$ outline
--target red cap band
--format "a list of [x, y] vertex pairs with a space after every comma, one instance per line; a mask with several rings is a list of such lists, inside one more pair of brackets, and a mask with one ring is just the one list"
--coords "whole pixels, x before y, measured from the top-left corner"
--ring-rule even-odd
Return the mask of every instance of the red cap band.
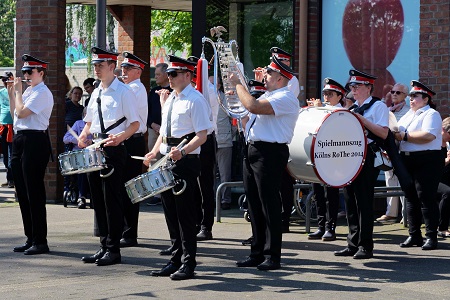
[[193, 65], [183, 63], [175, 62], [171, 62], [171, 66], [168, 68], [180, 68], [187, 69], [193, 72], [194, 72], [195, 66]]
[[433, 94], [428, 91], [416, 86], [413, 86], [410, 92], [410, 94], [413, 93], [423, 93], [429, 95], [432, 99], [433, 95]]
[[30, 67], [37, 68], [39, 67], [47, 69], [45, 68], [47, 68], [47, 64], [41, 63], [42, 62], [31, 61], [28, 61], [24, 62], [23, 68], [24, 67]]
[[280, 74], [289, 79], [290, 79], [294, 76], [292, 74], [280, 68], [276, 63], [272, 61], [269, 66], [270, 68], [275, 70], [279, 72]]
[[117, 57], [116, 55], [106, 54], [93, 54], [92, 57], [93, 60], [110, 60], [117, 61]]
[[356, 76], [352, 76], [350, 80], [350, 83], [354, 82], [359, 83], [366, 83], [371, 84], [373, 85], [375, 81], [376, 80], [372, 79], [366, 77]]
[[333, 90], [338, 91], [343, 94], [347, 93], [344, 91], [346, 90], [344, 90], [338, 86], [329, 84], [326, 84], [323, 89], [324, 90]]
[[136, 60], [131, 59], [127, 58], [124, 58], [123, 64], [124, 63], [130, 64], [132, 65], [140, 68], [143, 69], [145, 68], [145, 64], [142, 63]]

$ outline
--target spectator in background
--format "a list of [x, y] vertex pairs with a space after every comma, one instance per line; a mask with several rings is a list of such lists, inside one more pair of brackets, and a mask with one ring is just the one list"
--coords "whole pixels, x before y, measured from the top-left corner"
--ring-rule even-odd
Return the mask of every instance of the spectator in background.
[[95, 79], [93, 78], [86, 78], [83, 83], [83, 87], [86, 93], [88, 93], [88, 97], [84, 102], [84, 106], [87, 107], [90, 99], [91, 95], [95, 88]]
[[14, 188], [14, 181], [12, 176], [11, 167], [12, 140], [13, 136], [13, 120], [11, 116], [10, 109], [8, 94], [6, 87], [6, 81], [4, 84], [5, 88], [0, 89], [0, 129], [1, 143], [3, 158], [3, 162], [6, 169], [6, 176], [7, 182], [1, 184], [1, 188], [2, 187]]
[[[404, 84], [400, 83], [396, 83], [392, 88], [392, 89], [389, 93], [391, 94], [392, 102], [391, 106], [388, 106], [390, 110], [394, 115], [397, 121], [409, 111], [409, 107], [406, 103], [406, 98], [408, 94], [408, 87]], [[397, 219], [399, 206], [399, 197], [387, 197], [387, 206], [386, 213], [380, 217], [375, 220], [381, 223], [388, 221], [392, 221]], [[387, 187], [395, 186], [399, 186], [399, 181], [397, 177], [393, 172], [393, 170], [388, 170], [390, 171], [385, 171], [385, 181]], [[400, 196], [400, 200], [402, 204], [402, 207], [404, 207], [404, 196]]]
[[[79, 194], [78, 195], [77, 205], [78, 209], [82, 209], [86, 208], [86, 199], [88, 191], [88, 186], [87, 177], [85, 173], [81, 173], [83, 174], [72, 175], [77, 177], [77, 181], [76, 179]], [[71, 144], [72, 150], [81, 150], [78, 146], [78, 141], [71, 133], [67, 131], [63, 138], [64, 145]], [[86, 108], [84, 108], [81, 118], [74, 123], [72, 127], [73, 131], [78, 135], [80, 135], [86, 123], [83, 120], [86, 113]], [[88, 135], [89, 145], [92, 140], [92, 135]]]
[[84, 108], [80, 103], [82, 97], [83, 91], [81, 87], [75, 86], [70, 92], [70, 99], [66, 101], [66, 106], [65, 121], [66, 125], [70, 126], [72, 127], [74, 123], [82, 118], [82, 114]]
[[[148, 149], [151, 150], [156, 142], [157, 138], [158, 138], [161, 124], [161, 109], [160, 96], [158, 92], [162, 90], [166, 90], [172, 93], [172, 90], [169, 85], [168, 77], [166, 72], [168, 65], [165, 63], [160, 63], [155, 66], [155, 81], [157, 86], [151, 89], [148, 95], [148, 115], [147, 119], [148, 133]], [[161, 199], [159, 194], [157, 196], [150, 198], [147, 204], [152, 206], [161, 204]], [[170, 249], [162, 254], [168, 255], [171, 253]], [[158, 152], [155, 158], [158, 159], [162, 156]]]
[[[220, 183], [226, 182], [230, 182], [231, 178], [232, 146], [233, 146], [232, 139], [232, 124], [231, 119], [228, 115], [223, 109], [219, 109], [217, 119], [217, 133], [215, 137], [217, 142], [216, 157], [220, 178]], [[231, 208], [231, 188], [227, 188], [222, 191], [221, 198], [221, 207], [223, 210], [227, 210]], [[222, 104], [226, 101], [221, 82], [219, 79], [217, 82], [218, 86], [219, 94]], [[214, 78], [211, 76], [210, 81]]]
[[450, 213], [450, 148], [449, 144], [450, 140], [450, 117], [448, 117], [443, 120], [442, 127], [442, 143], [441, 150], [445, 161], [445, 165], [443, 174], [439, 183], [437, 192], [438, 196], [440, 217], [439, 216], [438, 236], [446, 238], [446, 237], [450, 237], [449, 225]]

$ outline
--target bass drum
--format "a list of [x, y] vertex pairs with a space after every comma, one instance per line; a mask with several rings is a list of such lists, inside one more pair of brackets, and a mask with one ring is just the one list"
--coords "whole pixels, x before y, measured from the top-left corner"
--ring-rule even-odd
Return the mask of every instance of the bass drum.
[[292, 141], [289, 146], [290, 150], [290, 159], [288, 163], [288, 169], [292, 176], [300, 180], [317, 183], [324, 183], [333, 187], [342, 187], [351, 183], [357, 176], [362, 168], [365, 159], [367, 148], [367, 140], [364, 128], [361, 122], [357, 116], [351, 112], [345, 109], [340, 109], [323, 107], [308, 107], [300, 110]]

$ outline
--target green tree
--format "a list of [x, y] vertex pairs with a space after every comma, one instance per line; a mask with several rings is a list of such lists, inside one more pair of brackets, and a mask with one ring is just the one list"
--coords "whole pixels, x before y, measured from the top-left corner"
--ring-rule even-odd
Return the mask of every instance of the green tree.
[[188, 53], [191, 53], [192, 45], [191, 43], [192, 39], [192, 14], [189, 12], [174, 11], [158, 10], [152, 10], [151, 15], [152, 46], [161, 47], [166, 47], [170, 53], [174, 53], [177, 51], [182, 51], [186, 49]]
[[0, 66], [14, 66], [14, 19], [16, 15], [16, 0], [1, 0], [0, 3], [0, 61]]

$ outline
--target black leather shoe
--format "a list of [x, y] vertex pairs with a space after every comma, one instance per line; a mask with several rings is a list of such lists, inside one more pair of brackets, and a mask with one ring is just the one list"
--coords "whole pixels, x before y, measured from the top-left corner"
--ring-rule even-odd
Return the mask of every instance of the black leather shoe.
[[404, 248], [411, 247], [415, 247], [413, 246], [420, 247], [423, 245], [423, 241], [422, 237], [414, 237], [410, 236], [402, 243], [400, 243], [400, 247]]
[[334, 231], [327, 231], [323, 234], [322, 239], [324, 241], [332, 241], [336, 240], [336, 235]]
[[368, 259], [373, 258], [373, 251], [368, 250], [360, 248], [354, 255], [353, 258], [356, 259]]
[[205, 229], [201, 229], [199, 233], [197, 235], [197, 241], [213, 240], [212, 232], [209, 230]]
[[107, 250], [105, 254], [100, 258], [95, 261], [95, 263], [99, 266], [103, 266], [112, 265], [116, 264], [121, 263], [121, 256], [120, 252], [118, 253], [113, 253]]
[[102, 258], [106, 252], [106, 249], [104, 248], [100, 248], [94, 255], [90, 256], [86, 256], [81, 258], [81, 260], [85, 263], [95, 263], [97, 259]]
[[259, 265], [264, 262], [264, 257], [258, 258], [250, 257], [246, 257], [248, 258], [242, 261], [237, 261], [236, 264], [237, 267], [255, 267]]
[[354, 250], [347, 247], [347, 248], [344, 249], [339, 251], [335, 251], [334, 254], [336, 256], [354, 256], [358, 250], [356, 249]]
[[240, 243], [243, 243], [241, 244], [245, 246], [253, 244], [252, 243], [254, 238], [253, 237], [252, 235], [251, 237], [245, 240], [244, 240]]
[[172, 254], [174, 250], [172, 246], [168, 248], [160, 251], [159, 254], [165, 256], [172, 255]]
[[49, 248], [47, 244], [35, 244], [37, 245], [32, 245], [31, 247], [24, 251], [24, 254], [27, 255], [31, 255], [47, 253], [49, 252]]
[[26, 243], [20, 246], [14, 247], [13, 250], [15, 252], [23, 252], [32, 247], [32, 243], [27, 241], [28, 242], [24, 242]]
[[122, 238], [120, 241], [120, 248], [133, 247], [137, 246], [138, 244], [137, 240], [136, 239], [126, 238]]
[[160, 270], [158, 271], [152, 271], [151, 275], [154, 276], [168, 277], [169, 276], [174, 273], [178, 271], [179, 267], [178, 267], [174, 264], [171, 262], [170, 261], [167, 265]]
[[188, 266], [183, 264], [176, 272], [170, 275], [170, 278], [173, 280], [183, 280], [190, 279], [194, 277], [194, 269]]
[[280, 263], [271, 259], [272, 258], [267, 258], [265, 261], [257, 266], [257, 269], [262, 270], [273, 270], [280, 269], [281, 267]]
[[435, 250], [437, 248], [437, 244], [438, 244], [436, 239], [427, 239], [425, 243], [422, 246], [422, 250]]
[[319, 230], [316, 231], [316, 232], [308, 234], [308, 239], [321, 239], [322, 237], [325, 233], [325, 231], [319, 229]]

